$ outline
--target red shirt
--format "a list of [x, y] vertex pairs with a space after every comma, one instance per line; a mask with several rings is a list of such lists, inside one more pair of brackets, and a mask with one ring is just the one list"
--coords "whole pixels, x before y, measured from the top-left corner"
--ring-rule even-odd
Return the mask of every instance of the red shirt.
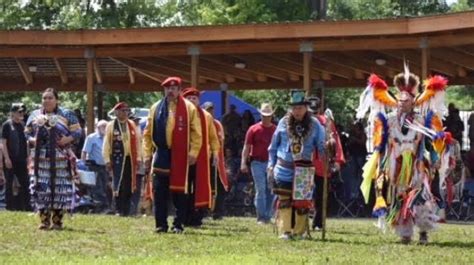
[[248, 130], [246, 134], [245, 144], [251, 146], [250, 153], [250, 157], [255, 160], [262, 161], [268, 161], [268, 148], [271, 142], [272, 137], [277, 127], [273, 124], [268, 127], [263, 126], [262, 122], [260, 122], [251, 126]]

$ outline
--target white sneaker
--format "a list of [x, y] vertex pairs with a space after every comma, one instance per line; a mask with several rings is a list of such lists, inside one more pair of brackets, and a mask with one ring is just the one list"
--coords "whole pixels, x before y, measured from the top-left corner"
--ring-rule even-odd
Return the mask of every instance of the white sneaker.
[[279, 239], [285, 240], [283, 241], [291, 240], [292, 238], [290, 233], [285, 233], [281, 235], [280, 234]]

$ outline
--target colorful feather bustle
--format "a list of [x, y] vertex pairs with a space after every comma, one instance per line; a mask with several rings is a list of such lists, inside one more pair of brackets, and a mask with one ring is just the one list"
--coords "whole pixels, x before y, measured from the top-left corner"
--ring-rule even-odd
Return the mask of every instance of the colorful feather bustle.
[[365, 114], [370, 111], [369, 116], [369, 120], [372, 120], [375, 116], [376, 113], [380, 112], [385, 113], [385, 107], [394, 107], [398, 104], [396, 100], [388, 91], [388, 87], [385, 81], [373, 73], [368, 80], [368, 84], [366, 88], [360, 97], [359, 104], [357, 111], [356, 118], [360, 119], [364, 118]]

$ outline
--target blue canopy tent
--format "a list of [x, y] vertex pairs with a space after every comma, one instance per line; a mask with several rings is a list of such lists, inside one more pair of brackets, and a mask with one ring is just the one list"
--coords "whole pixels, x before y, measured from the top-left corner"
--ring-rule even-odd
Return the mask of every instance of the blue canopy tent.
[[[214, 104], [214, 108], [215, 118], [220, 120], [222, 116], [222, 102], [221, 91], [205, 91], [201, 93], [200, 100], [201, 104], [208, 101], [212, 102]], [[245, 110], [250, 110], [255, 120], [256, 121], [260, 120], [260, 115], [258, 109], [239, 98], [233, 95], [228, 94], [228, 104], [230, 105], [232, 104], [236, 106], [236, 110], [241, 116]]]

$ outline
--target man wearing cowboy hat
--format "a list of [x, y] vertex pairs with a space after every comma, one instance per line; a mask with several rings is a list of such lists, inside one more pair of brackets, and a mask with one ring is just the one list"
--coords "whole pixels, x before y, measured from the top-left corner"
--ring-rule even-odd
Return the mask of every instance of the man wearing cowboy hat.
[[113, 177], [113, 195], [115, 199], [117, 212], [121, 216], [128, 216], [130, 213], [130, 206], [132, 193], [136, 191], [137, 183], [136, 174], [140, 163], [142, 163], [141, 140], [141, 135], [134, 122], [129, 119], [130, 110], [126, 102], [118, 102], [112, 110], [116, 118], [111, 121], [107, 124], [103, 148], [103, 156], [107, 170]]
[[219, 141], [213, 121], [214, 120], [211, 114], [199, 107], [200, 99], [200, 91], [193, 87], [190, 87], [183, 90], [182, 95], [188, 100], [193, 103], [196, 108], [201, 125], [202, 145], [198, 155], [196, 164], [189, 167], [188, 182], [190, 190], [192, 190], [188, 199], [186, 222], [187, 225], [194, 226], [202, 226], [203, 209], [210, 209], [212, 204], [211, 187], [211, 181], [214, 177], [215, 170], [212, 170], [218, 161], [218, 154], [220, 147]]
[[259, 111], [261, 116], [261, 122], [253, 125], [247, 130], [244, 146], [242, 153], [241, 166], [241, 170], [244, 174], [249, 172], [247, 164], [250, 158], [250, 163], [251, 171], [254, 181], [256, 194], [254, 202], [257, 213], [257, 222], [260, 224], [269, 223], [273, 214], [273, 201], [274, 197], [267, 182], [267, 178], [268, 150], [272, 137], [275, 131], [276, 127], [272, 122], [273, 118], [273, 110], [270, 103], [262, 103]]
[[202, 144], [201, 126], [196, 107], [181, 95], [181, 77], [169, 77], [161, 83], [164, 90], [165, 97], [151, 107], [144, 132], [144, 138], [145, 168], [152, 171], [153, 182], [156, 229], [156, 233], [163, 233], [168, 231], [168, 197], [171, 190], [174, 205], [176, 209], [176, 216], [173, 223], [173, 233], [180, 233], [184, 231], [183, 224], [186, 217], [186, 204], [189, 191], [188, 182], [188, 174], [189, 166], [195, 164]]
[[309, 103], [305, 98], [305, 92], [302, 90], [291, 90], [290, 111], [279, 122], [274, 134], [269, 148], [268, 177], [274, 184], [273, 192], [278, 196], [277, 210], [278, 210], [276, 223], [280, 234], [280, 238], [286, 240], [290, 239], [294, 236], [301, 239], [308, 230], [308, 213], [312, 206], [312, 198], [314, 171], [314, 167], [312, 163], [312, 157], [314, 152], [324, 153], [324, 148], [325, 132], [318, 120], [314, 118], [308, 110]]

